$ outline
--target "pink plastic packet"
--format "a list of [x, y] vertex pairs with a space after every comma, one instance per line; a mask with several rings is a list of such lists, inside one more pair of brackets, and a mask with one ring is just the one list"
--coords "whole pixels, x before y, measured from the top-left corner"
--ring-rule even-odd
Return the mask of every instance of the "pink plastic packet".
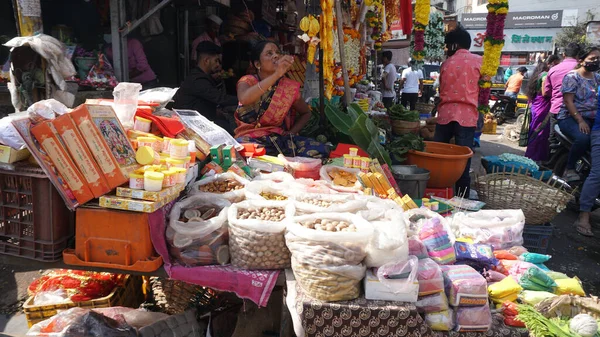
[[487, 304], [488, 300], [487, 281], [474, 269], [467, 265], [459, 265], [441, 266], [449, 302], [450, 306], [481, 306]]
[[424, 296], [437, 293], [444, 291], [444, 281], [442, 273], [439, 265], [430, 258], [419, 260], [418, 276], [419, 288], [419, 296]]
[[419, 297], [417, 303], [416, 301], [416, 306], [419, 312], [428, 313], [432, 313], [436, 312], [445, 311], [449, 309], [448, 301], [446, 296], [444, 292], [441, 292], [436, 294], [425, 296]]
[[456, 325], [454, 330], [461, 332], [484, 332], [490, 329], [492, 322], [491, 312], [488, 305], [477, 307], [459, 307], [454, 312]]

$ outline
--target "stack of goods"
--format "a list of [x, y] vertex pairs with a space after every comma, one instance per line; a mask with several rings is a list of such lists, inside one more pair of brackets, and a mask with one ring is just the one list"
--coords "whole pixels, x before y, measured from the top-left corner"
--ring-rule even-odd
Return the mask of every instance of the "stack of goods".
[[[488, 303], [488, 296], [487, 283], [484, 277], [470, 266], [464, 265], [459, 265], [455, 266], [441, 266], [444, 277], [449, 303], [454, 312], [454, 321], [457, 331], [486, 331], [490, 328], [492, 321], [490, 309]], [[447, 326], [448, 330], [453, 327]]]
[[365, 280], [365, 298], [375, 300], [391, 300], [405, 302], [418, 302], [419, 283], [417, 279], [418, 263], [418, 259], [412, 255], [408, 259], [397, 262], [390, 262], [376, 269], [368, 269]]
[[489, 296], [491, 301], [497, 305], [502, 304], [506, 302], [516, 302], [518, 295], [523, 289], [517, 282], [514, 278], [510, 277], [503, 278], [503, 280], [490, 285], [489, 284], [488, 290]]
[[454, 249], [456, 257], [456, 263], [468, 265], [481, 272], [494, 269], [498, 262], [496, 259], [491, 246], [483, 244], [472, 244], [465, 242], [457, 242], [454, 245]]
[[100, 272], [96, 272], [73, 270], [58, 269], [51, 270], [38, 279], [32, 282], [27, 289], [28, 295], [33, 297], [32, 305], [45, 305], [69, 302], [77, 302], [88, 301], [109, 295], [115, 287], [122, 285], [124, 279], [123, 275]]
[[419, 238], [423, 243], [427, 249], [429, 257], [439, 264], [443, 265], [447, 264], [451, 264], [456, 261], [456, 257], [452, 243], [446, 230], [438, 218], [433, 218], [426, 221], [419, 232]]
[[[447, 297], [444, 291], [444, 278], [440, 266], [428, 257], [419, 261], [418, 275], [419, 289], [419, 298], [416, 304], [418, 310], [428, 316], [433, 316], [433, 321], [438, 321], [443, 317], [447, 316], [446, 312], [449, 310], [448, 301]], [[433, 328], [443, 327], [440, 325], [434, 325]]]
[[214, 146], [210, 148], [210, 155], [211, 161], [205, 165], [200, 174], [204, 175], [224, 173], [225, 172], [231, 172], [250, 180], [254, 175], [250, 166], [248, 166], [238, 151], [232, 146], [218, 145], [220, 146]]

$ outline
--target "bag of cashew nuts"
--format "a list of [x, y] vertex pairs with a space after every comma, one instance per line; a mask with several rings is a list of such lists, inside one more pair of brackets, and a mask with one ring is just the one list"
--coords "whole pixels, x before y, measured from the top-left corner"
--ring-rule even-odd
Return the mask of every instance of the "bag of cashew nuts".
[[169, 246], [170, 253], [178, 263], [187, 266], [192, 266], [218, 264], [227, 264], [229, 260], [227, 217], [227, 211], [231, 203], [224, 198], [215, 198], [214, 194], [208, 193], [200, 193], [181, 200], [174, 205], [169, 216], [169, 224], [166, 231], [167, 242]]
[[244, 187], [250, 182], [247, 179], [243, 178], [232, 172], [227, 172], [202, 179], [191, 185], [189, 193], [192, 195], [202, 193], [209, 193], [216, 197], [226, 199], [232, 203], [243, 201], [245, 197]]
[[327, 194], [305, 193], [296, 193], [294, 200], [297, 215], [316, 213], [342, 213], [346, 212], [351, 213], [355, 213], [366, 208], [367, 204], [367, 200], [363, 198], [361, 199], [356, 198], [356, 194]]
[[295, 217], [289, 226], [286, 235], [286, 243], [292, 253], [292, 268], [295, 276], [304, 291], [311, 297], [325, 301], [334, 301], [351, 300], [357, 298], [360, 293], [360, 284], [365, 275], [366, 266], [362, 263], [366, 255], [366, 247], [373, 234], [373, 229], [371, 225], [359, 216], [348, 213], [317, 213]]
[[292, 202], [288, 201], [254, 200], [247, 200], [233, 205], [228, 209], [229, 232], [229, 241], [232, 265], [245, 269], [281, 269], [290, 267], [290, 253], [285, 243], [285, 229], [295, 214], [295, 208]]

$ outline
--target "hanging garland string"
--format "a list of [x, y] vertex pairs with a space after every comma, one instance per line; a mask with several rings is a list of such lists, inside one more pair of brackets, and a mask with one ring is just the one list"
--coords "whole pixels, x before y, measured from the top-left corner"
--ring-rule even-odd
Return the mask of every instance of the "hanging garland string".
[[486, 36], [484, 42], [484, 54], [480, 74], [479, 87], [478, 108], [479, 112], [484, 113], [489, 112], [489, 99], [491, 91], [492, 82], [492, 78], [497, 72], [500, 62], [501, 54], [504, 44], [504, 30], [505, 22], [509, 7], [508, 0], [490, 0], [487, 6], [488, 12], [487, 19]]
[[426, 28], [424, 33], [425, 47], [424, 51], [425, 53], [425, 59], [431, 62], [438, 62], [442, 60], [444, 55], [444, 28], [443, 17], [439, 12], [435, 12], [430, 14], [429, 23]]
[[425, 43], [425, 29], [429, 23], [430, 5], [429, 0], [416, 0], [415, 9], [415, 22], [413, 30], [413, 37], [414, 45], [412, 57], [415, 61], [420, 62], [424, 61], [425, 55], [424, 49]]

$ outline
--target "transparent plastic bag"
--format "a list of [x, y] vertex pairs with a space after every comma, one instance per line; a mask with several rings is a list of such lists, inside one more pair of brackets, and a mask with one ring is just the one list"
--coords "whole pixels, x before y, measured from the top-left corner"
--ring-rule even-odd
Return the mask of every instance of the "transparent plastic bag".
[[410, 292], [413, 285], [417, 282], [418, 260], [415, 256], [409, 256], [408, 260], [397, 262], [392, 262], [382, 266], [377, 269], [377, 276], [381, 284], [387, 287], [389, 291], [395, 294]]
[[459, 307], [454, 310], [455, 320], [455, 330], [461, 332], [475, 331], [480, 332], [485, 332], [491, 327], [492, 323], [491, 311], [488, 305], [477, 307]]
[[430, 210], [426, 208], [418, 208], [416, 209], [411, 209], [407, 211], [402, 213], [404, 218], [407, 225], [407, 231], [409, 236], [418, 235], [421, 228], [428, 220], [433, 219], [438, 219], [448, 234], [449, 237], [452, 244], [454, 243], [456, 238], [448, 223], [446, 219], [437, 213]]
[[534, 306], [535, 305], [549, 298], [556, 297], [557, 295], [549, 292], [543, 291], [539, 291], [523, 290], [518, 296], [519, 300], [526, 304]]
[[465, 265], [451, 266], [441, 266], [449, 302], [450, 306], [478, 306], [485, 305], [488, 301], [487, 282], [476, 270], [469, 266]]
[[35, 324], [31, 327], [27, 333], [28, 337], [30, 335], [35, 336], [46, 335], [61, 336], [71, 324], [80, 317], [86, 314], [90, 310], [78, 307], [75, 307], [58, 313], [54, 316], [45, 320]]
[[430, 258], [420, 259], [419, 262], [417, 278], [419, 283], [419, 295], [423, 296], [443, 292], [444, 290], [444, 280], [442, 272], [439, 265]]
[[142, 85], [138, 83], [121, 82], [113, 89], [114, 103], [114, 109], [117, 116], [125, 129], [132, 129], [134, 122], [134, 116], [137, 110], [138, 100]]
[[[228, 209], [229, 237], [231, 263], [235, 266], [246, 269], [275, 269], [290, 268], [290, 252], [285, 243], [285, 230], [295, 214], [295, 208], [292, 202], [288, 201], [248, 200], [233, 205]], [[279, 220], [242, 219], [245, 213], [260, 211], [262, 215], [274, 208], [282, 212], [283, 218]]]
[[425, 323], [430, 326], [433, 331], [449, 331], [454, 328], [454, 324], [453, 309], [447, 309], [449, 310], [438, 312], [425, 314]]
[[149, 103], [158, 103], [160, 108], [164, 108], [172, 99], [178, 90], [180, 88], [158, 87], [159, 88], [154, 88], [146, 90], [140, 92], [138, 99], [141, 101]]
[[513, 246], [524, 244], [522, 235], [525, 223], [525, 217], [522, 210], [484, 210], [472, 213], [458, 213], [453, 216], [453, 221], [459, 228], [460, 236], [470, 238], [476, 243], [481, 243], [491, 245], [495, 250], [502, 249], [507, 249]]
[[137, 333], [136, 329], [127, 324], [122, 314], [111, 318], [103, 315], [93, 310], [90, 310], [82, 316], [75, 320], [65, 331], [65, 336], [107, 337], [137, 337]]
[[0, 143], [8, 146], [18, 151], [19, 150], [26, 148], [25, 143], [12, 123], [14, 119], [25, 116], [27, 113], [20, 112], [18, 113], [12, 114], [1, 119], [0, 120]]
[[401, 215], [401, 212], [396, 210], [389, 210], [381, 221], [371, 221], [374, 230], [373, 235], [367, 246], [366, 251], [367, 255], [365, 261], [366, 267], [379, 267], [391, 262], [398, 261], [404, 261], [408, 259], [409, 255], [409, 248], [408, 239], [406, 233], [406, 226]]
[[64, 289], [60, 288], [52, 291], [42, 291], [35, 294], [33, 304], [37, 306], [50, 305], [68, 302], [71, 302], [70, 298]]
[[52, 120], [61, 115], [65, 114], [69, 109], [63, 104], [54, 99], [49, 99], [36, 102], [27, 109], [27, 112], [32, 123], [36, 124], [42, 121], [47, 120]]
[[359, 192], [363, 187], [357, 179], [353, 186], [343, 186], [336, 184], [329, 174], [331, 172], [336, 170], [345, 172], [353, 176], [357, 176], [360, 171], [359, 169], [354, 169], [336, 166], [334, 165], [323, 165], [320, 170], [320, 178], [324, 181], [333, 189], [340, 192], [355, 193]]
[[[194, 194], [205, 193], [211, 194], [215, 197], [226, 199], [232, 203], [243, 201], [245, 198], [245, 193], [243, 189], [249, 182], [247, 179], [243, 178], [232, 172], [228, 172], [219, 174], [201, 179], [190, 186], [189, 194], [194, 195]], [[235, 182], [237, 185], [244, 186], [239, 189], [231, 189], [224, 191], [202, 191], [203, 187], [212, 184], [226, 182]]]
[[445, 311], [449, 310], [449, 306], [447, 298], [444, 292], [440, 292], [435, 294], [424, 296], [420, 296], [416, 302], [416, 306], [419, 312], [426, 313], [431, 313]]
[[[382, 199], [378, 197], [369, 196], [363, 195], [355, 195], [356, 200], [365, 200], [367, 203], [365, 209], [358, 212], [359, 215], [368, 221], [385, 221], [387, 218], [386, 214], [391, 210], [399, 211], [398, 215], [402, 216], [403, 211], [401, 207], [395, 202], [389, 199]], [[405, 223], [405, 233], [407, 230], [406, 221], [401, 221]]]
[[[292, 268], [298, 282], [309, 295], [320, 300], [331, 301], [349, 300], [358, 297], [360, 290], [360, 282], [365, 276], [366, 267], [362, 263], [366, 255], [365, 249], [373, 233], [373, 228], [367, 221], [355, 215], [348, 213], [320, 213], [295, 217], [289, 225], [286, 235], [286, 243], [293, 255]], [[322, 230], [317, 230], [304, 227], [301, 223], [310, 222], [315, 220], [343, 221], [356, 227], [356, 232], [333, 232]]]
[[290, 174], [286, 172], [275, 172], [271, 173], [262, 173], [256, 176], [253, 180], [254, 181], [269, 181], [279, 183], [285, 183], [294, 182], [295, 178]]
[[366, 200], [358, 200], [354, 198], [354, 195], [346, 194], [327, 194], [305, 193], [297, 193], [294, 197], [295, 206], [298, 214], [325, 213], [335, 212], [344, 213], [355, 213], [365, 208], [367, 204]]
[[248, 200], [256, 199], [261, 200], [279, 200], [279, 201], [291, 199], [296, 190], [296, 189], [289, 185], [294, 183], [279, 183], [271, 181], [252, 181], [248, 183], [244, 189], [245, 197]]

